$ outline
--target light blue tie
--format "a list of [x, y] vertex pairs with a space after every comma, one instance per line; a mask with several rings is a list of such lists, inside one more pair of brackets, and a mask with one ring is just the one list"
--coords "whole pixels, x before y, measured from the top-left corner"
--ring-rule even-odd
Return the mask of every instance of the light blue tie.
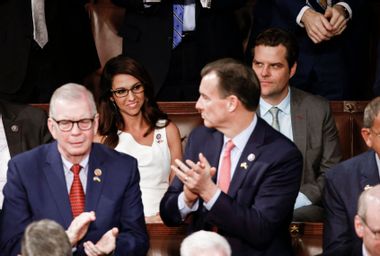
[[177, 4], [173, 4], [173, 49], [179, 45], [182, 40], [183, 24], [183, 19], [184, 9], [183, 5]]
[[279, 108], [273, 106], [269, 111], [272, 116], [272, 122], [271, 126], [278, 131], [280, 131], [280, 127], [279, 123], [278, 114], [280, 110]]

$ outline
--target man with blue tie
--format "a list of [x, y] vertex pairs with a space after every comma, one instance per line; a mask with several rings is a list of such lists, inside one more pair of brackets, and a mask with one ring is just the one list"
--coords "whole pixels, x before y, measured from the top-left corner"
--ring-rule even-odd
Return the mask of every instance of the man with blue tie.
[[202, 80], [199, 88], [200, 96], [196, 105], [204, 121], [204, 126], [195, 129], [191, 134], [187, 143], [184, 157], [185, 161], [176, 160], [172, 168], [176, 176], [161, 202], [160, 209], [161, 217], [166, 225], [173, 226], [180, 224], [191, 216], [190, 231], [207, 230], [215, 230], [226, 238], [232, 247], [232, 255], [293, 255], [288, 228], [292, 217], [293, 207], [300, 185], [302, 166], [302, 155], [292, 142], [261, 119], [255, 113], [260, 98], [260, 84], [252, 69], [233, 59], [221, 59], [205, 66], [201, 71]]
[[176, 101], [181, 100], [196, 100], [198, 96], [198, 87], [200, 80], [199, 72], [203, 66], [209, 62], [222, 58], [229, 57], [239, 59], [243, 59], [243, 47], [241, 35], [233, 12], [242, 6], [247, 0], [115, 0], [111, 1], [116, 4], [126, 8], [125, 18], [119, 33], [123, 36], [123, 54], [133, 58], [146, 67], [152, 78], [158, 100]]
[[4, 202], [2, 214], [0, 221], [0, 255], [15, 256], [20, 253], [21, 238], [27, 225], [33, 221], [44, 219], [50, 219], [56, 221], [69, 231], [74, 218], [93, 211], [95, 216], [92, 216], [85, 236], [74, 244], [75, 255], [106, 255], [110, 253], [107, 241], [114, 241], [118, 234], [114, 255], [146, 255], [148, 248], [148, 238], [145, 225], [139, 182], [139, 174], [136, 160], [130, 156], [117, 152], [102, 145], [91, 143], [98, 127], [98, 116], [92, 94], [85, 87], [75, 84], [66, 84], [55, 91], [51, 99], [49, 112], [48, 127], [56, 142], [44, 145], [16, 156], [9, 161], [7, 182], [4, 188]]

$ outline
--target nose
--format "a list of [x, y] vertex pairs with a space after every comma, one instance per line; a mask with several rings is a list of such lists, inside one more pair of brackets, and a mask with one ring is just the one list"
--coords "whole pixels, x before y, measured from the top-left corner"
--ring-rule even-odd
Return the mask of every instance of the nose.
[[266, 77], [270, 75], [270, 71], [268, 66], [266, 65], [264, 65], [260, 73], [261, 73], [261, 76]]
[[81, 131], [78, 125], [79, 125], [78, 123], [74, 123], [71, 131], [71, 134], [76, 135], [81, 133]]
[[135, 99], [135, 94], [131, 91], [130, 90], [127, 96], [127, 99], [131, 101]]
[[199, 97], [196, 103], [195, 108], [199, 111], [202, 109], [201, 98]]

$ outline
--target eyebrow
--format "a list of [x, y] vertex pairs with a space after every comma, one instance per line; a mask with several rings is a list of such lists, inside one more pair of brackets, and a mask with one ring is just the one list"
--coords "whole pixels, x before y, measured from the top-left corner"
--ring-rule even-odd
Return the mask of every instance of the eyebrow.
[[133, 88], [134, 87], [138, 85], [142, 85], [142, 83], [140, 82], [138, 82], [132, 85], [128, 88], [124, 87], [115, 88], [114, 90], [127, 89], [128, 89], [128, 90]]

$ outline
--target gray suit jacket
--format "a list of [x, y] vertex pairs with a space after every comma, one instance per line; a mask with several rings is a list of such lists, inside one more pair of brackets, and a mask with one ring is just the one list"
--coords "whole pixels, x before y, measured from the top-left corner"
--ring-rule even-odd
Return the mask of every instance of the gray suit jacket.
[[52, 139], [51, 135], [47, 128], [47, 114], [42, 110], [26, 105], [16, 104], [0, 100], [0, 114], [1, 114], [9, 150], [11, 157], [17, 154], [48, 142]]
[[301, 152], [303, 157], [303, 174], [301, 184], [300, 192], [306, 195], [309, 200], [314, 204], [321, 204], [321, 197], [324, 184], [324, 179], [325, 171], [341, 161], [341, 152], [339, 144], [338, 132], [331, 111], [328, 101], [322, 97], [311, 94], [295, 88], [291, 87], [290, 104], [293, 135], [293, 139], [298, 148]]

